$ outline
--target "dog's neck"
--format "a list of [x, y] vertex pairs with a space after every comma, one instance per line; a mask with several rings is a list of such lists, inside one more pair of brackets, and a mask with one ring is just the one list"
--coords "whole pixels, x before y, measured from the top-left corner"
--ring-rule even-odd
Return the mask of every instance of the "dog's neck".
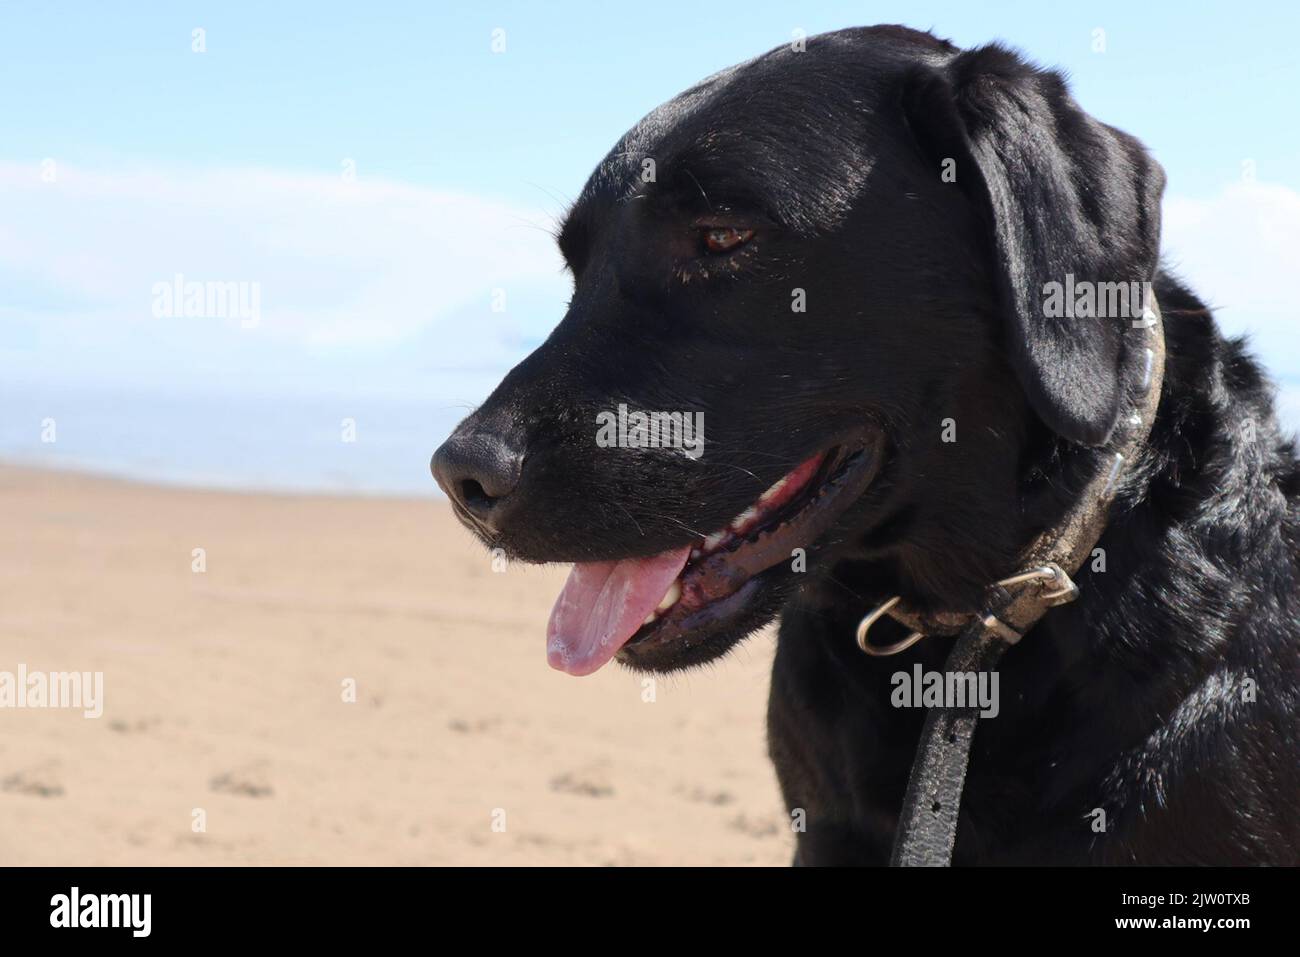
[[[1127, 584], [1138, 572], [1160, 580], [1193, 577], [1200, 568], [1211, 580], [1240, 570], [1251, 554], [1225, 546], [1241, 536], [1235, 516], [1212, 507], [1231, 473], [1250, 469], [1255, 488], [1274, 487], [1295, 473], [1294, 455], [1279, 435], [1267, 389], [1255, 365], [1219, 336], [1207, 309], [1175, 281], [1157, 276], [1156, 294], [1166, 313], [1169, 344], [1164, 397], [1150, 434], [1140, 451], [1124, 464], [1106, 525], [1075, 576], [1082, 592], [1077, 606], [1052, 612], [1038, 631], [1071, 632], [1075, 623], [1111, 623], [1105, 606], [1124, 602]], [[1005, 429], [1007, 445], [1016, 444], [1021, 458], [1009, 449], [1005, 458], [1023, 469], [1020, 477], [965, 462], [944, 476], [956, 484], [956, 492], [909, 516], [909, 505], [897, 506], [891, 529], [867, 533], [865, 552], [837, 565], [829, 587], [815, 587], [809, 598], [815, 603], [843, 603], [846, 587], [860, 598], [860, 614], [897, 592], [914, 598], [922, 609], [975, 608], [989, 582], [1014, 572], [1028, 542], [1064, 519], [1089, 481], [1113, 462], [1111, 452], [1068, 446], [1035, 429], [1026, 412], [1025, 430]], [[1281, 534], [1282, 515], [1247, 532], [1262, 536]], [[1124, 640], [1100, 634], [1095, 639], [1071, 634], [1070, 642]], [[1283, 494], [1276, 492], [1273, 503], [1285, 512]], [[1171, 619], [1191, 612], [1185, 607], [1170, 612]], [[836, 640], [853, 643], [851, 631]], [[1186, 547], [1171, 547], [1171, 535]], [[1246, 508], [1252, 519], [1262, 512]]]
[[[1020, 554], [1017, 568], [1006, 577], [990, 583], [980, 601], [996, 603], [1002, 610], [993, 616], [990, 603], [968, 610], [951, 607], [935, 612], [917, 608], [902, 595], [894, 596], [862, 619], [857, 630], [857, 640], [864, 653], [890, 655], [931, 634], [957, 635], [973, 624], [1014, 643], [1051, 608], [1075, 599], [1079, 591], [1070, 578], [1082, 566], [1105, 529], [1113, 503], [1126, 471], [1137, 459], [1151, 433], [1161, 394], [1166, 348], [1158, 303], [1150, 295], [1140, 318], [1132, 323], [1135, 345], [1130, 345], [1125, 401], [1112, 434], [1073, 501], [1052, 521], [1035, 534]], [[910, 639], [883, 650], [869, 640], [868, 630], [883, 613], [913, 630]]]

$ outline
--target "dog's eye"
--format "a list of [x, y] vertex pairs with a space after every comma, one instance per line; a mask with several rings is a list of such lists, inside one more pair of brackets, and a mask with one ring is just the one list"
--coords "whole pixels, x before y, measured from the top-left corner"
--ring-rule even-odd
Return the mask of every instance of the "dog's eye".
[[730, 227], [706, 227], [701, 230], [703, 245], [706, 251], [712, 254], [717, 254], [729, 252], [747, 243], [754, 235], [754, 229], [741, 229]]

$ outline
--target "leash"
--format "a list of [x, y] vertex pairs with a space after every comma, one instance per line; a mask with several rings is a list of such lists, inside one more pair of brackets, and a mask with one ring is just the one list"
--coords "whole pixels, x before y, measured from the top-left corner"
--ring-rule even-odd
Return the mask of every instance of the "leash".
[[[1149, 295], [1141, 320], [1133, 320], [1133, 327], [1147, 331], [1144, 364], [1135, 399], [1112, 437], [1103, 467], [1096, 472], [1059, 524], [1040, 535], [1025, 551], [1021, 567], [1026, 570], [989, 586], [980, 612], [923, 614], [907, 606], [901, 596], [894, 596], [871, 611], [859, 624], [856, 638], [862, 651], [875, 657], [897, 654], [932, 634], [959, 636], [944, 665], [948, 673], [993, 671], [1007, 649], [1015, 645], [1051, 607], [1073, 601], [1080, 592], [1071, 577], [1084, 563], [1104, 531], [1122, 474], [1150, 434], [1159, 401], [1164, 369], [1165, 345], [1160, 311], [1153, 295]], [[891, 858], [891, 866], [949, 866], [952, 858], [965, 779], [980, 707], [934, 708], [926, 716], [908, 783]], [[913, 630], [906, 638], [885, 647], [869, 643], [870, 627], [886, 614]]]

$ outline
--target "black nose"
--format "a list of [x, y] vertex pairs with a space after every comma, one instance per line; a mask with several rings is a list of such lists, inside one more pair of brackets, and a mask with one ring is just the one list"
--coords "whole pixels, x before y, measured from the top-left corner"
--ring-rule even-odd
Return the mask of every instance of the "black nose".
[[472, 430], [465, 432], [458, 430], [435, 452], [431, 462], [431, 470], [437, 483], [453, 502], [476, 521], [491, 531], [499, 531], [503, 505], [518, 485], [523, 463], [523, 452], [502, 436], [492, 432]]

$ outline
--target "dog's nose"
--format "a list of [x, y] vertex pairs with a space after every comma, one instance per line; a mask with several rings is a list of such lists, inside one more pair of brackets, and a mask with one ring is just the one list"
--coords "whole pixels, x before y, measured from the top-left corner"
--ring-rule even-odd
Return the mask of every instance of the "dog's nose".
[[444, 492], [468, 514], [492, 531], [498, 531], [502, 505], [518, 484], [523, 464], [523, 452], [503, 437], [492, 432], [478, 431], [458, 431], [437, 449], [431, 461], [431, 470], [435, 479]]

